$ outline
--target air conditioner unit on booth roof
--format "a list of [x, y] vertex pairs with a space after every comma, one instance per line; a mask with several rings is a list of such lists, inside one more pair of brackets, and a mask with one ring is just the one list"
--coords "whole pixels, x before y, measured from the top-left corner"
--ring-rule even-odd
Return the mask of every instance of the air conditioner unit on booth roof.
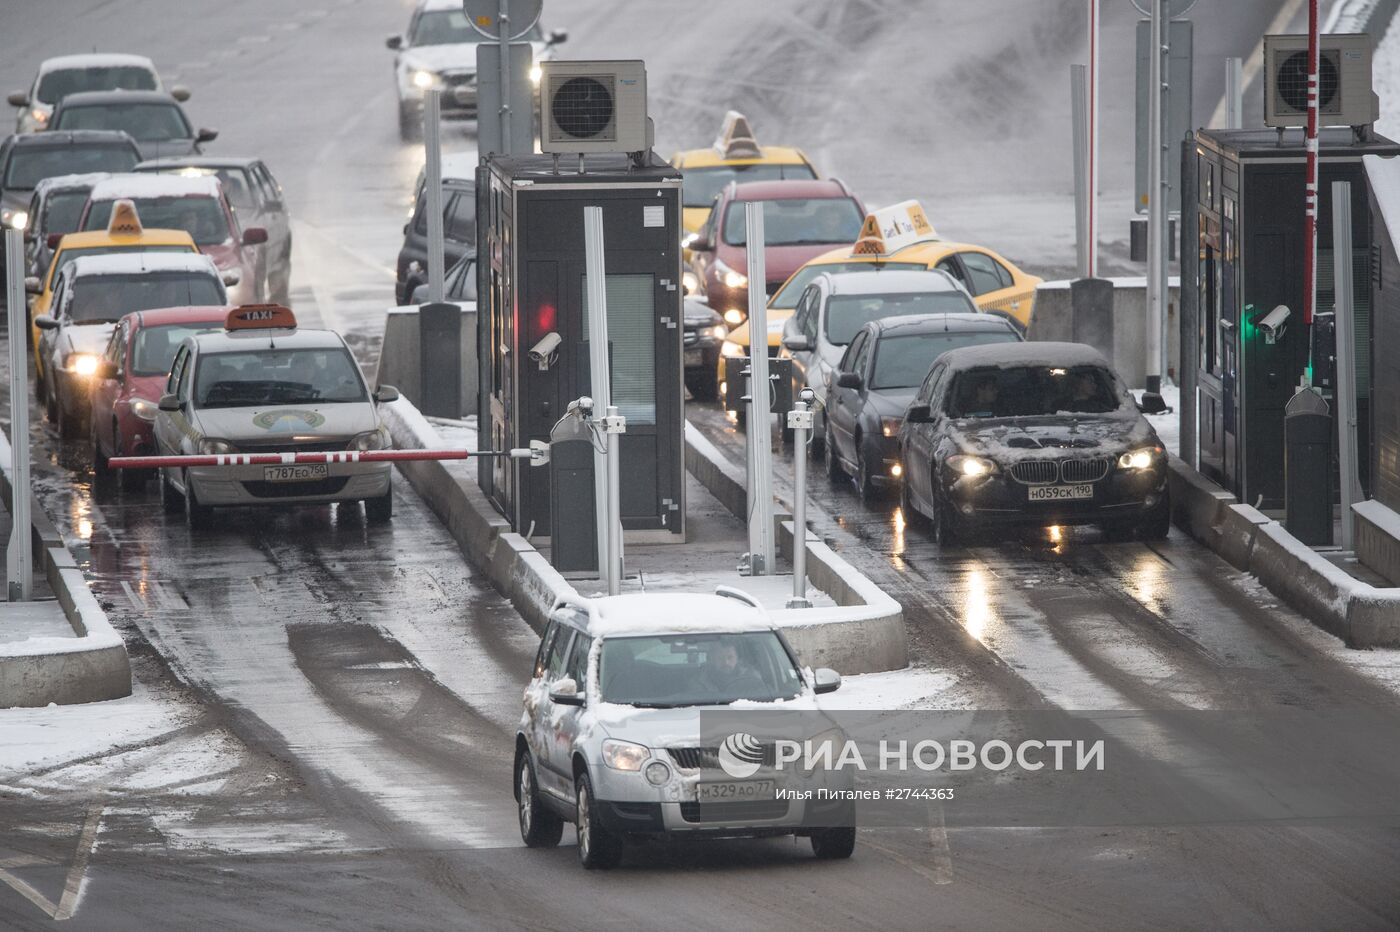
[[545, 153], [593, 153], [612, 152], [631, 153], [649, 150], [651, 145], [647, 107], [646, 72], [644, 62], [637, 60], [617, 61], [546, 61], [541, 63], [541, 151]]
[[[1372, 88], [1372, 40], [1367, 34], [1340, 34], [1319, 36], [1319, 79], [1318, 96], [1319, 126], [1344, 126], [1359, 127], [1374, 123], [1378, 118], [1379, 102]], [[1307, 35], [1269, 35], [1264, 40], [1265, 95], [1265, 125], [1276, 128], [1305, 126], [1307, 119], [1308, 39]]]

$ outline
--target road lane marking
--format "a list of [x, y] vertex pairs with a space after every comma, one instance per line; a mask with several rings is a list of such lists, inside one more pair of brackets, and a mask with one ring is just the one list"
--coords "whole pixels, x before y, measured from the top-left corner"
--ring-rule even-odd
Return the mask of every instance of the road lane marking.
[[[31, 885], [4, 868], [0, 868], [0, 880], [22, 895], [55, 921], [67, 920], [75, 914], [81, 898], [83, 883], [102, 817], [107, 807], [97, 804], [89, 810], [78, 844], [74, 860], [68, 872], [59, 901], [55, 903]], [[19, 867], [46, 862], [29, 858], [26, 863], [13, 863], [21, 858], [10, 858], [1, 863], [7, 866]]]

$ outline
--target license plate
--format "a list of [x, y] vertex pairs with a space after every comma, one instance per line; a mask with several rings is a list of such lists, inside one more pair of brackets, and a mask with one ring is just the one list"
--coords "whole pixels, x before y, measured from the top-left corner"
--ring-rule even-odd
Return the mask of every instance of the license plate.
[[328, 467], [324, 464], [302, 464], [300, 465], [270, 466], [264, 467], [264, 480], [271, 482], [286, 482], [307, 481], [328, 478]]
[[697, 784], [697, 797], [700, 802], [769, 800], [775, 799], [774, 781], [770, 780], [754, 781], [707, 783]]
[[1028, 489], [1028, 501], [1054, 501], [1091, 499], [1093, 495], [1093, 485], [1084, 484], [1082, 485], [1067, 485], [1033, 486]]
[[697, 348], [695, 349], [686, 349], [684, 352], [684, 365], [688, 366], [699, 365], [703, 363], [703, 351]]

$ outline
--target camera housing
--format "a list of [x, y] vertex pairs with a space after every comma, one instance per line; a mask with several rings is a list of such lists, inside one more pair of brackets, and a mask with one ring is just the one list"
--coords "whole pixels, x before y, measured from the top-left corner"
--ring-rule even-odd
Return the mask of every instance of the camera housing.
[[529, 352], [529, 358], [536, 363], [541, 371], [548, 371], [556, 358], [558, 349], [562, 341], [558, 333], [551, 331], [534, 345]]
[[1266, 344], [1275, 344], [1285, 334], [1287, 321], [1291, 314], [1290, 309], [1284, 305], [1278, 305], [1266, 315], [1256, 321], [1256, 325], [1263, 335]]

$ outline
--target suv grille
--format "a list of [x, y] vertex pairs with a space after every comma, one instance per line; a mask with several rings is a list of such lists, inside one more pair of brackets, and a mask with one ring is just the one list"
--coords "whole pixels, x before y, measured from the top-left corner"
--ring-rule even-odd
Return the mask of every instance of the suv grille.
[[[677, 767], [690, 770], [704, 769], [719, 770], [718, 747], [690, 747], [688, 748], [667, 748], [668, 753]], [[776, 753], [774, 744], [764, 744], [762, 766], [772, 768], [776, 766]]]
[[788, 800], [769, 800], [701, 803], [697, 802], [680, 802], [681, 813], [684, 820], [691, 823], [714, 822], [725, 822], [781, 819], [787, 815], [789, 807]]
[[1058, 465], [1054, 460], [1028, 460], [1015, 463], [1011, 466], [1010, 471], [1013, 478], [1020, 482], [1033, 485], [1050, 484], [1055, 482], [1059, 474]]
[[1100, 457], [1096, 458], [1067, 460], [1061, 463], [1061, 475], [1064, 482], [1095, 482], [1103, 478], [1108, 472], [1109, 462], [1107, 458]]

